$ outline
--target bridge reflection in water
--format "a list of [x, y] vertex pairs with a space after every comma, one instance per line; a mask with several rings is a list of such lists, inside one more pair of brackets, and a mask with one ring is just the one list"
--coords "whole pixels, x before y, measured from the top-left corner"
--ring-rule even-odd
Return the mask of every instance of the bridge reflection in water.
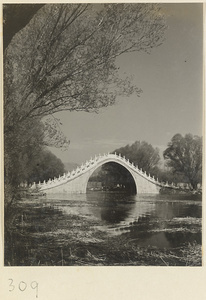
[[143, 206], [139, 200], [138, 202], [136, 197], [125, 193], [115, 193], [103, 192], [98, 194], [94, 192], [95, 193], [90, 193], [86, 195], [86, 200], [92, 202], [96, 204], [92, 206], [91, 205], [89, 209], [96, 218], [100, 220], [105, 221], [107, 225], [118, 224], [121, 226], [121, 224], [128, 224], [131, 222], [138, 221], [139, 218], [148, 214], [155, 210], [155, 203], [146, 203], [145, 202]]
[[[90, 192], [86, 194], [78, 194], [68, 195], [64, 194], [54, 195], [48, 195], [45, 200], [58, 210], [60, 210], [67, 215], [74, 215], [95, 221], [93, 227], [89, 229], [93, 231], [98, 230], [105, 232], [109, 235], [118, 235], [123, 234], [127, 240], [136, 240], [139, 245], [144, 246], [151, 245], [157, 247], [164, 248], [177, 247], [186, 242], [191, 242], [195, 241], [201, 243], [201, 231], [180, 230], [178, 222], [176, 230], [170, 221], [180, 218], [187, 220], [201, 220], [201, 203], [188, 198], [188, 201], [179, 199], [173, 200], [171, 195], [161, 197], [157, 195], [127, 195], [126, 193], [106, 192]], [[80, 232], [83, 229], [79, 228]]]

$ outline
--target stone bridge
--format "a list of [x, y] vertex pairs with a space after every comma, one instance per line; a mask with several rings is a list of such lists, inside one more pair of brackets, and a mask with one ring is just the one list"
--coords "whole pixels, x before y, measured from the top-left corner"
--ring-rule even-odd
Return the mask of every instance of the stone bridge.
[[124, 157], [120, 155], [107, 153], [103, 155], [95, 156], [95, 158], [91, 159], [84, 164], [74, 170], [63, 175], [58, 178], [50, 179], [46, 182], [35, 184], [30, 189], [38, 188], [39, 192], [45, 192], [46, 194], [67, 193], [86, 193], [87, 186], [89, 179], [95, 170], [106, 163], [114, 162], [122, 166], [129, 171], [134, 180], [136, 186], [136, 190], [137, 194], [144, 193], [150, 193], [155, 194], [159, 193], [160, 188], [164, 186], [174, 188], [173, 186], [165, 185], [161, 183], [156, 179], [140, 169]]

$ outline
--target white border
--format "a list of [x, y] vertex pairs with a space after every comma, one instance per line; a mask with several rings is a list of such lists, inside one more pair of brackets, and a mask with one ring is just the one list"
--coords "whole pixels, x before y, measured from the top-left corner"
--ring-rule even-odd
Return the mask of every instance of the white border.
[[[0, 299], [4, 300], [17, 299], [36, 299], [34, 290], [27, 288], [26, 292], [20, 292], [17, 288], [14, 292], [9, 292], [9, 283], [8, 279], [12, 278], [16, 287], [20, 281], [29, 283], [35, 280], [39, 282], [39, 295], [38, 299], [53, 300], [59, 299], [76, 300], [100, 300], [98, 299], [121, 300], [131, 299], [138, 300], [174, 300], [178, 299], [185, 300], [206, 300], [206, 278], [205, 255], [206, 244], [205, 233], [205, 198], [206, 192], [205, 183], [203, 186], [203, 267], [62, 267], [3, 267], [3, 201], [1, 201], [1, 207], [2, 211], [1, 218], [1, 230], [0, 251], [1, 255], [0, 266]], [[1, 146], [0, 150], [1, 158], [1, 199], [3, 198], [3, 118], [1, 118], [0, 127]], [[204, 54], [206, 49], [205, 38], [205, 31], [206, 27], [205, 18], [206, 6], [205, 1], [181, 1], [181, 3], [204, 3]], [[206, 128], [205, 121], [205, 92], [204, 95], [203, 125], [204, 131], [204, 150], [205, 148], [205, 132]], [[176, 3], [179, 1], [118, 1], [121, 2], [151, 2]], [[1, 60], [1, 67], [3, 49], [2, 38], [0, 42]], [[35, 1], [35, 3], [55, 3], [58, 1]], [[205, 83], [205, 58], [204, 56], [203, 77]], [[205, 174], [206, 166], [204, 157], [204, 167], [203, 182], [205, 182]], [[1, 0], [1, 3], [15, 3], [15, 1]], [[34, 1], [18, 1], [18, 3], [34, 3]], [[103, 1], [77, 1], [82, 2], [99, 3]], [[1, 117], [2, 116], [3, 112], [2, 101], [0, 108]], [[2, 75], [1, 78], [1, 92], [3, 86]], [[2, 19], [2, 6], [1, 9], [1, 21]], [[115, 1], [104, 1], [105, 2], [117, 2]], [[68, 3], [70, 1], [60, 1]], [[2, 30], [0, 32], [2, 37]]]

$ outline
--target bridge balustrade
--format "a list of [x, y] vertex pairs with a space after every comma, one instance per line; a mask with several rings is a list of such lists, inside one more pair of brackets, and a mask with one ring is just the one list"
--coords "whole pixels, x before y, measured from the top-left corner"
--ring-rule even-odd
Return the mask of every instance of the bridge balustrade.
[[[48, 185], [57, 186], [62, 182], [67, 182], [67, 180], [72, 180], [76, 177], [80, 176], [86, 172], [94, 167], [95, 162], [97, 163], [103, 161], [107, 158], [114, 158], [123, 162], [127, 165], [133, 170], [149, 181], [150, 181], [160, 186], [172, 187], [175, 188], [174, 183], [170, 184], [167, 182], [166, 184], [162, 183], [159, 182], [158, 177], [155, 181], [154, 175], [152, 178], [150, 174], [147, 175], [146, 171], [143, 171], [141, 167], [139, 170], [138, 165], [136, 165], [128, 159], [126, 159], [124, 155], [123, 158], [120, 153], [118, 154], [114, 153], [114, 154], [107, 153], [106, 155], [105, 153], [102, 155], [98, 154], [100, 155], [93, 157], [95, 158], [90, 158], [90, 160], [85, 162], [85, 164], [82, 164], [80, 168], [79, 165], [76, 169], [71, 172], [68, 172], [66, 175], [64, 172], [63, 176], [59, 176], [58, 178], [50, 179], [46, 182], [45, 180], [43, 183], [39, 182], [38, 185], [40, 188]], [[30, 187], [33, 188], [38, 184], [35, 183]]]

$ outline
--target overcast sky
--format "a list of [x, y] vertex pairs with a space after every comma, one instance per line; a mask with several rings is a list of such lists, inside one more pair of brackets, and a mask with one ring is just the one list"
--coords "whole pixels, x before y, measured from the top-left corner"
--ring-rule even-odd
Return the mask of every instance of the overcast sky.
[[202, 4], [163, 4], [162, 8], [165, 14], [168, 27], [165, 37], [165, 41], [163, 45], [153, 50], [151, 54], [139, 53], [128, 54], [124, 55], [118, 59], [117, 63], [120, 67], [120, 71], [134, 76], [134, 81], [143, 91], [140, 97], [132, 96], [128, 98], [123, 98], [119, 97], [115, 106], [109, 107], [101, 110], [99, 114], [82, 112], [63, 112], [57, 114], [63, 124], [62, 129], [65, 134], [71, 141], [68, 151], [63, 151], [56, 149], [51, 150], [65, 162], [74, 162], [81, 163], [85, 161], [96, 154], [109, 152], [138, 140], [145, 141], [162, 150], [166, 148], [167, 144], [176, 133], [202, 135], [202, 38]]

